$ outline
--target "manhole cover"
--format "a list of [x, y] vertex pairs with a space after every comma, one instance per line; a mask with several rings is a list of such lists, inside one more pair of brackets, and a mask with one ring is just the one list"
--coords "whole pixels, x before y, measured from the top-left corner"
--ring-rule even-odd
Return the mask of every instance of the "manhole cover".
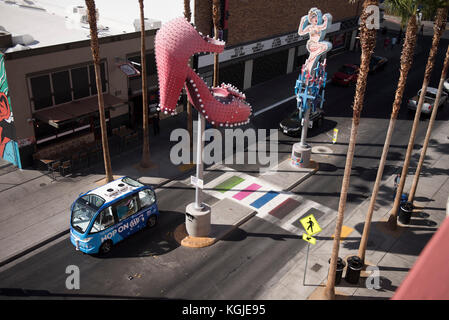
[[312, 153], [318, 154], [322, 153], [326, 154], [330, 154], [333, 153], [332, 149], [328, 148], [330, 147], [322, 146], [314, 146], [316, 147], [312, 147]]

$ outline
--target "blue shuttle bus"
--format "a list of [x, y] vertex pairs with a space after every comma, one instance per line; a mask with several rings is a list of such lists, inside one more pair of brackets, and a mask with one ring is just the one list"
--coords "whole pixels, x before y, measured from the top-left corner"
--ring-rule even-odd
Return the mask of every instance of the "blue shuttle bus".
[[155, 227], [159, 214], [156, 199], [156, 194], [152, 188], [128, 177], [122, 177], [98, 188], [92, 190], [80, 195], [71, 206], [71, 216], [70, 223], [71, 241], [77, 250], [90, 254], [105, 254], [111, 251], [113, 245], [121, 241], [137, 231], [145, 227]]

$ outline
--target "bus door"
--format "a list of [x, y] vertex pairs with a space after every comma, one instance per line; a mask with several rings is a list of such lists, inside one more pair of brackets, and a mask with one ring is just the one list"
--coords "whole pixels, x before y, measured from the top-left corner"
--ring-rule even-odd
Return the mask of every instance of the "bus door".
[[144, 214], [145, 222], [151, 214], [156, 214], [158, 213], [158, 209], [156, 204], [156, 199], [154, 191], [150, 189], [144, 189], [138, 192], [138, 196], [140, 207], [140, 212]]

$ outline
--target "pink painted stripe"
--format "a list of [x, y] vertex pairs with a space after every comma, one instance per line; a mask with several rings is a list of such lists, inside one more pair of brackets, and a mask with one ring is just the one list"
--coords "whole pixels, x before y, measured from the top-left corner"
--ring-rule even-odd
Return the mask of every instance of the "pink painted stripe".
[[236, 200], [241, 200], [245, 198], [251, 194], [254, 190], [255, 191], [262, 187], [261, 186], [257, 184], [254, 183], [252, 184], [243, 190], [233, 196], [233, 198], [238, 199]]

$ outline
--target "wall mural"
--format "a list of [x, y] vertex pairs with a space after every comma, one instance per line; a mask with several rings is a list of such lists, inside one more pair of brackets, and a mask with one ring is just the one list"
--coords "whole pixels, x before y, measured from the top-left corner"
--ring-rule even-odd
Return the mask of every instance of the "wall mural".
[[5, 61], [4, 55], [0, 53], [0, 158], [8, 161], [21, 168], [20, 156], [19, 154], [18, 145], [16, 141], [16, 132], [14, 122], [13, 112], [11, 106], [11, 101], [9, 96], [9, 92], [6, 74]]

